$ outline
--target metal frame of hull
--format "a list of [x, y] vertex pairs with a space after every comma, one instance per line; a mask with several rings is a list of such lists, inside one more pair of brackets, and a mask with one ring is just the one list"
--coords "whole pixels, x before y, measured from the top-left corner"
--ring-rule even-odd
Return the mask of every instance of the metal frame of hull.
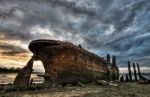
[[78, 81], [83, 82], [88, 82], [104, 79], [102, 80], [107, 80], [107, 75], [106, 77], [107, 71], [107, 64], [103, 63], [106, 62], [101, 58], [96, 56], [96, 58], [91, 54], [88, 52], [83, 52], [82, 50], [83, 48], [74, 47], [74, 45], [70, 46], [64, 46], [66, 45], [59, 47], [53, 47], [49, 46], [45, 47], [38, 51], [39, 52], [37, 56], [38, 56], [38, 59], [41, 60], [44, 66], [45, 70], [45, 83], [53, 82], [56, 83], [74, 83]]
[[[91, 82], [99, 80], [108, 80], [112, 78], [113, 76], [117, 76], [113, 80], [117, 79], [119, 75], [117, 75], [119, 71], [117, 66], [115, 67], [110, 68], [110, 70], [108, 70], [108, 64], [106, 60], [104, 60], [104, 58], [98, 56], [86, 50], [80, 46], [73, 45], [72, 43], [60, 41], [50, 40], [33, 40], [29, 45], [29, 49], [32, 53], [33, 51], [33, 56], [34, 60], [40, 60], [43, 64], [45, 71], [45, 75], [42, 76], [45, 78], [44, 84], [51, 84], [56, 83], [54, 84], [73, 83], [81, 82], [84, 83]], [[108, 73], [109, 71], [109, 75]]]

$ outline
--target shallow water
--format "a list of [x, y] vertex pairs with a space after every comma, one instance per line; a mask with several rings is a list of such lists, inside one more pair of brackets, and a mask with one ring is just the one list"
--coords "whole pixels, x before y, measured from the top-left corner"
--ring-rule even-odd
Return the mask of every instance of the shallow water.
[[145, 77], [150, 80], [150, 75], [142, 75]]
[[[13, 83], [14, 80], [17, 74], [15, 73], [0, 73], [0, 84], [4, 84]], [[44, 81], [44, 79], [43, 78], [36, 75], [37, 74], [33, 74], [32, 73], [31, 78], [33, 78], [33, 83], [43, 83]], [[148, 79], [150, 79], [150, 75], [142, 75]], [[124, 73], [123, 76], [125, 77]], [[133, 76], [132, 76], [133, 78], [135, 77]]]
[[[14, 80], [17, 74], [15, 73], [0, 73], [0, 84], [4, 84], [13, 83]], [[43, 83], [44, 79], [41, 77], [39, 77], [35, 74], [31, 74], [31, 78], [33, 78], [33, 83]]]
[[[141, 75], [150, 80], [150, 75], [147, 74], [147, 75], [144, 74], [143, 76], [143, 74]], [[120, 76], [124, 76], [124, 78], [126, 78], [126, 74], [120, 74]], [[134, 79], [134, 75], [132, 73], [132, 79]], [[139, 76], [137, 75], [138, 80], [139, 78]]]

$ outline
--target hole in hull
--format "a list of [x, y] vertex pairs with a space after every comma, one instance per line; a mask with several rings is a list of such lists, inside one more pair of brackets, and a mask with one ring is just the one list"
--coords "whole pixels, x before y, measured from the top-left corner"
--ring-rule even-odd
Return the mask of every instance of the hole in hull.
[[33, 71], [31, 75], [31, 79], [33, 79], [33, 82], [31, 83], [44, 83], [44, 78], [37, 75], [41, 75], [45, 74], [45, 70], [41, 61], [34, 61], [33, 67]]

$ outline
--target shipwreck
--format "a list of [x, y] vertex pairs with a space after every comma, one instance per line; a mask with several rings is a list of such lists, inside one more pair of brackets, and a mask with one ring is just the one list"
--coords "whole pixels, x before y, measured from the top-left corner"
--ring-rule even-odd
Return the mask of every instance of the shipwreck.
[[33, 54], [32, 58], [28, 61], [27, 65], [21, 69], [15, 79], [14, 84], [16, 85], [20, 85], [25, 86], [29, 84], [32, 71], [33, 63], [34, 61], [39, 60], [41, 61], [45, 70], [45, 74], [40, 76], [44, 77], [44, 84], [48, 84], [50, 85], [56, 83], [54, 84], [74, 83], [80, 82], [85, 83], [91, 82], [99, 80], [107, 80], [109, 81], [114, 80], [118, 80], [119, 74], [119, 70], [116, 64], [116, 59], [114, 55], [111, 64], [110, 60], [110, 56], [108, 54], [107, 59], [98, 56], [93, 53], [90, 52], [85, 49], [80, 45], [79, 46], [68, 42], [53, 40], [33, 40], [29, 45], [29, 49]]

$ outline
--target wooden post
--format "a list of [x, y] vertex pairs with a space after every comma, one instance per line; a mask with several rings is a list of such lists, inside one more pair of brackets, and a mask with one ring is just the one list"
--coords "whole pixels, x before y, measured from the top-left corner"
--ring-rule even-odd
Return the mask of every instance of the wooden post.
[[116, 57], [114, 56], [112, 56], [112, 70], [113, 68], [112, 80], [115, 80], [116, 79], [115, 75], [116, 63]]
[[108, 83], [110, 80], [110, 56], [111, 55], [107, 54], [107, 77]]
[[120, 78], [120, 81], [123, 82], [124, 82], [124, 79], [123, 74]]
[[126, 82], [129, 82], [129, 78], [127, 73], [126, 76]]
[[128, 61], [128, 70], [129, 80], [132, 81], [132, 77], [131, 70], [130, 61]]
[[136, 70], [135, 63], [133, 63], [133, 67], [134, 71], [135, 81], [137, 81], [137, 75]]
[[107, 54], [107, 62], [110, 63], [110, 56], [111, 55]]
[[138, 63], [137, 62], [137, 67], [139, 78], [140, 80], [141, 78], [141, 73], [140, 68]]

